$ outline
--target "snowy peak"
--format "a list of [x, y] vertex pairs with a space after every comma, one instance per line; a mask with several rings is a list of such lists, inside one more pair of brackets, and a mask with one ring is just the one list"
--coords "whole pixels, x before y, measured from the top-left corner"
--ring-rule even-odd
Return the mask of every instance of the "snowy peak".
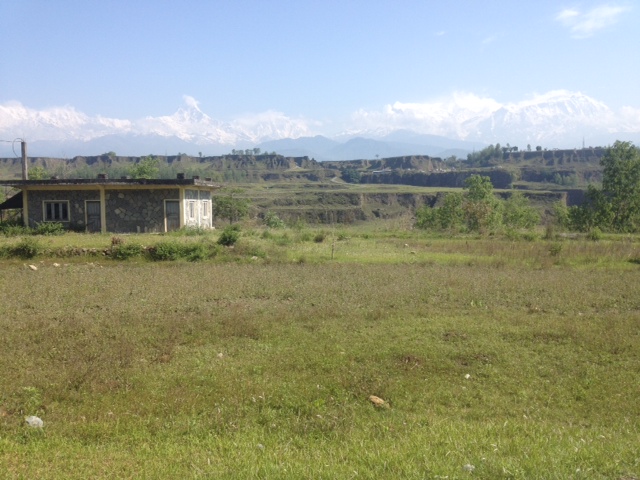
[[[357, 110], [335, 140], [343, 142], [355, 137], [394, 142], [392, 133], [402, 131], [418, 136], [428, 135], [460, 142], [531, 144], [570, 148], [580, 145], [584, 136], [592, 145], [607, 144], [618, 138], [637, 142], [640, 137], [640, 109], [627, 106], [616, 112], [603, 103], [580, 92], [556, 90], [511, 103], [501, 103], [491, 98], [461, 92], [427, 103], [392, 103], [377, 111]], [[292, 117], [277, 111], [248, 114], [226, 121], [215, 119], [203, 112], [193, 97], [185, 96], [183, 105], [170, 115], [130, 120], [87, 115], [70, 106], [34, 110], [17, 102], [0, 103], [0, 133], [4, 139], [24, 138], [32, 142], [92, 142], [96, 144], [101, 139], [122, 139], [118, 144], [134, 144], [138, 138], [144, 137], [147, 146], [151, 138], [163, 139], [162, 144], [178, 141], [183, 145], [229, 150], [236, 147], [246, 148], [268, 141], [309, 137], [319, 134], [323, 123], [308, 119]], [[438, 140], [432, 147], [457, 148]]]

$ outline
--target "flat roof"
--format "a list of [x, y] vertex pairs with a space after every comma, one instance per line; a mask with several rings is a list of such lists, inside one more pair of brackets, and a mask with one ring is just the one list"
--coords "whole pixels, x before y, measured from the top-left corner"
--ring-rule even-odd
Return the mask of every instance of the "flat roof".
[[19, 188], [38, 186], [134, 186], [138, 185], [143, 186], [197, 186], [215, 188], [221, 187], [209, 180], [203, 180], [198, 178], [184, 179], [137, 179], [123, 178], [119, 179], [101, 178], [96, 179], [58, 179], [36, 180], [4, 180], [0, 179], [0, 185], [9, 186]]

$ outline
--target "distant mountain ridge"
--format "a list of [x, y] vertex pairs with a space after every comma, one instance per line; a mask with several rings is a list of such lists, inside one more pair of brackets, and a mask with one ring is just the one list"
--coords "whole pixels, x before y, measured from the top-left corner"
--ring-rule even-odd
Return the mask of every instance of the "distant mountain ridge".
[[[28, 139], [30, 155], [55, 156], [96, 155], [110, 150], [125, 155], [168, 154], [183, 153], [213, 155], [228, 153], [235, 148], [260, 148], [288, 155], [307, 156], [321, 160], [345, 160], [407, 155], [463, 156], [469, 152], [497, 142], [504, 144], [519, 145], [522, 150], [526, 145], [570, 148], [581, 147], [584, 138], [589, 146], [610, 144], [617, 139], [639, 142], [640, 138], [640, 110], [628, 107], [616, 113], [603, 103], [581, 93], [558, 90], [517, 103], [503, 104], [490, 99], [459, 95], [447, 101], [428, 104], [394, 104], [378, 112], [357, 112], [339, 135], [331, 138], [318, 134], [322, 123], [307, 119], [291, 117], [279, 112], [270, 111], [226, 121], [217, 120], [202, 112], [194, 99], [186, 96], [184, 105], [171, 115], [130, 120], [87, 115], [68, 106], [35, 111], [16, 102], [0, 104], [0, 139], [9, 140], [19, 137]], [[0, 146], [0, 156], [8, 156], [12, 154], [11, 143], [2, 142]]]

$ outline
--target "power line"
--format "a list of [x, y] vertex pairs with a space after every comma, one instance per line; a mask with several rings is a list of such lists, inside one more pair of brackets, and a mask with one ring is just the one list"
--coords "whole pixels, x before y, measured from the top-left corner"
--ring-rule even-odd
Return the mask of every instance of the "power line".
[[21, 138], [17, 138], [13, 140], [0, 140], [0, 142], [11, 143], [12, 143], [12, 150], [15, 156], [15, 157], [19, 157], [15, 150], [15, 143], [19, 141], [21, 142], [25, 142], [25, 140]]

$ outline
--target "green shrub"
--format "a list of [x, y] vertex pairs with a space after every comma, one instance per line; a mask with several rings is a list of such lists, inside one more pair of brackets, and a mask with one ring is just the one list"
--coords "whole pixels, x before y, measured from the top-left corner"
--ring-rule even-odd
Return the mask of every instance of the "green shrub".
[[549, 251], [550, 255], [555, 257], [559, 256], [562, 251], [563, 247], [563, 243], [555, 243], [551, 245], [550, 244]]
[[276, 214], [270, 211], [268, 211], [265, 216], [264, 220], [264, 224], [269, 228], [284, 228], [285, 224], [283, 220], [279, 218]]
[[238, 240], [240, 236], [240, 230], [239, 226], [235, 225], [231, 225], [224, 228], [222, 233], [218, 240], [218, 244], [226, 246], [230, 246], [235, 244]]
[[313, 240], [314, 240], [315, 243], [321, 243], [325, 240], [326, 236], [326, 233], [324, 232], [320, 232], [315, 235]]
[[210, 233], [210, 230], [202, 227], [194, 226], [188, 226], [180, 229], [169, 232], [167, 235], [172, 236], [202, 236]]
[[152, 260], [161, 261], [167, 261], [176, 260], [182, 256], [182, 246], [180, 243], [173, 241], [162, 241], [157, 244], [153, 247], [149, 249], [149, 254]]
[[111, 249], [111, 258], [118, 260], [124, 260], [135, 257], [141, 256], [145, 253], [145, 249], [142, 245], [138, 244], [134, 244], [120, 243], [122, 244], [113, 245]]
[[184, 245], [182, 251], [183, 255], [187, 260], [192, 262], [205, 260], [210, 258], [210, 251], [204, 243], [198, 243], [192, 244]]
[[597, 241], [601, 240], [603, 236], [602, 232], [600, 228], [596, 226], [596, 227], [592, 228], [587, 234], [588, 239], [593, 241]]
[[43, 222], [38, 224], [34, 230], [33, 229], [33, 234], [38, 235], [62, 235], [66, 232], [65, 228], [63, 224], [58, 222]]
[[37, 239], [30, 237], [25, 237], [19, 242], [15, 245], [10, 248], [9, 252], [10, 256], [19, 257], [25, 259], [30, 259], [36, 257], [42, 251], [42, 247]]
[[16, 225], [14, 226], [8, 226], [2, 230], [3, 235], [10, 237], [13, 237], [25, 235], [30, 235], [32, 232], [30, 228], [24, 226]]
[[21, 221], [12, 219], [0, 222], [0, 234], [10, 237], [12, 237], [31, 234], [31, 229], [25, 227]]

